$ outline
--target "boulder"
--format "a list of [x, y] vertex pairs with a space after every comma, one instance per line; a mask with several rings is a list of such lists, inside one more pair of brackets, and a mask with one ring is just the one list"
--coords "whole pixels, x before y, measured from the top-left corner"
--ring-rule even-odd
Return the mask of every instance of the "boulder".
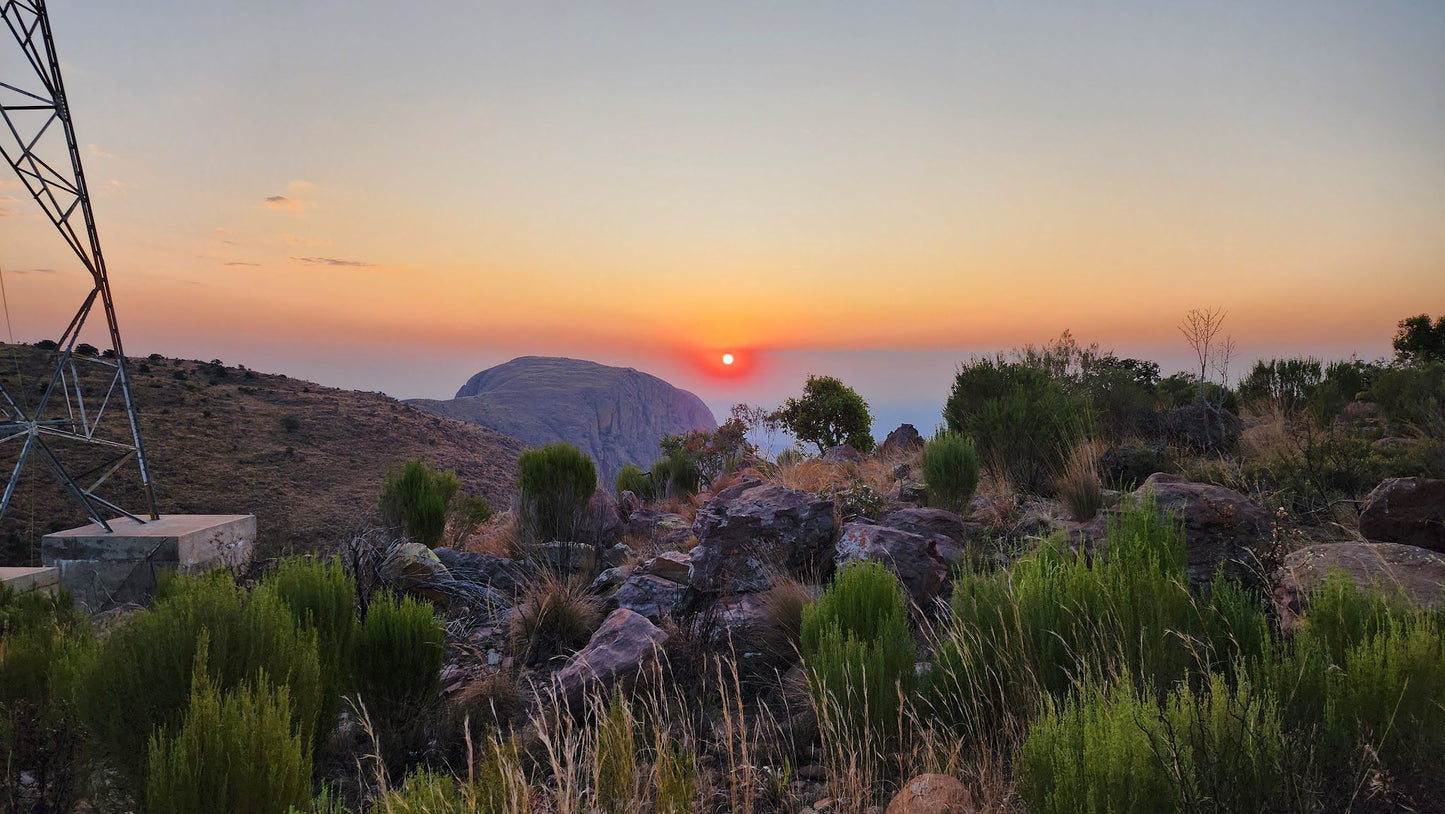
[[608, 615], [586, 646], [571, 657], [552, 679], [553, 687], [568, 708], [576, 712], [582, 710], [588, 693], [605, 693], [616, 687], [629, 689], [640, 673], [656, 659], [659, 648], [667, 641], [668, 635], [642, 615], [624, 608], [620, 608]]
[[1098, 461], [1099, 476], [1104, 483], [1110, 486], [1120, 488], [1135, 488], [1153, 474], [1164, 470], [1168, 462], [1167, 454], [1163, 446], [1134, 446], [1127, 445], [1108, 448], [1100, 455]]
[[519, 583], [534, 570], [524, 561], [453, 549], [446, 547], [438, 547], [432, 552], [439, 562], [444, 565], [453, 577], [488, 587], [504, 594], [515, 594]]
[[902, 455], [923, 448], [924, 440], [918, 431], [912, 424], [904, 423], [888, 434], [878, 449], [880, 456], [889, 456]]
[[936, 598], [948, 574], [948, 566], [937, 550], [937, 538], [928, 537], [891, 527], [858, 522], [852, 522], [845, 525], [836, 547], [836, 557], [839, 564], [862, 560], [878, 561], [897, 574], [914, 603], [921, 607], [928, 607]]
[[1445, 552], [1445, 480], [1411, 477], [1386, 479], [1370, 493], [1359, 520], [1359, 531], [1367, 540], [1416, 546], [1438, 552]]
[[1159, 417], [1159, 427], [1169, 440], [1201, 452], [1223, 452], [1235, 449], [1243, 430], [1243, 422], [1227, 409], [1209, 404], [1192, 404], [1162, 413]]
[[986, 533], [982, 524], [965, 520], [958, 515], [943, 509], [921, 507], [899, 509], [884, 516], [878, 521], [878, 525], [897, 529], [935, 540], [937, 552], [950, 568], [960, 565], [966, 557], [966, 552], [971, 541], [982, 537]]
[[947, 775], [937, 774], [921, 774], [906, 782], [888, 805], [885, 814], [972, 814], [976, 811], [967, 788], [957, 779]]
[[926, 504], [927, 498], [926, 486], [922, 481], [900, 480], [896, 498], [899, 503], [920, 506]]
[[688, 589], [686, 585], [652, 574], [633, 572], [619, 587], [613, 598], [618, 608], [627, 609], [656, 622], [665, 617], [672, 617], [686, 596]]
[[686, 553], [675, 551], [669, 551], [649, 559], [638, 566], [637, 572], [656, 576], [679, 584], [686, 585], [690, 583], [691, 562], [690, 558]]
[[824, 451], [823, 460], [836, 463], [855, 463], [864, 460], [865, 456], [849, 444], [842, 444], [830, 447]]
[[692, 529], [699, 543], [691, 552], [692, 586], [701, 592], [754, 592], [764, 590], [771, 585], [771, 574], [780, 569], [799, 574], [826, 576], [832, 565], [833, 541], [836, 531], [833, 501], [805, 492], [749, 478], [723, 490], [699, 509]]
[[1305, 609], [1309, 594], [1318, 588], [1330, 572], [1339, 571], [1347, 575], [1360, 587], [1375, 586], [1387, 594], [1401, 594], [1423, 609], [1439, 607], [1445, 599], [1445, 555], [1418, 547], [1392, 543], [1344, 542], [1307, 546], [1286, 555], [1274, 578], [1273, 597], [1282, 623], [1288, 628]]
[[592, 544], [604, 549], [613, 545], [621, 538], [626, 528], [626, 524], [617, 500], [613, 496], [610, 490], [597, 489], [591, 497], [582, 517], [578, 530], [577, 541]]
[[1271, 540], [1271, 526], [1269, 516], [1263, 507], [1243, 494], [1220, 486], [1191, 482], [1174, 475], [1155, 472], [1134, 494], [1138, 500], [1152, 494], [1159, 509], [1176, 514], [1183, 522], [1186, 540], [1188, 575], [1196, 583], [1207, 583], [1222, 565], [1228, 573], [1243, 574], [1255, 560], [1255, 549]]
[[679, 544], [691, 535], [691, 525], [682, 515], [648, 508], [638, 508], [631, 513], [627, 521], [624, 532], [626, 536], [635, 540], [666, 545]]

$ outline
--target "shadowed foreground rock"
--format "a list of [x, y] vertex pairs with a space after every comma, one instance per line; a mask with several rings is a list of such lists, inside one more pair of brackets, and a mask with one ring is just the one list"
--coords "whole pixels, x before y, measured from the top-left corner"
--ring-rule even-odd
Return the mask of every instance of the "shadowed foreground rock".
[[889, 527], [855, 522], [846, 524], [837, 545], [837, 560], [840, 565], [853, 561], [872, 560], [879, 562], [897, 575], [914, 603], [920, 607], [927, 607], [936, 599], [948, 574], [948, 567], [937, 551], [936, 539]]
[[1305, 547], [1291, 553], [1285, 558], [1275, 576], [1274, 599], [1283, 627], [1290, 627], [1306, 607], [1309, 594], [1320, 586], [1331, 572], [1342, 571], [1363, 589], [1374, 585], [1386, 594], [1400, 593], [1422, 608], [1439, 607], [1445, 597], [1445, 556], [1419, 547], [1390, 543], [1343, 542]]
[[960, 781], [948, 775], [936, 774], [922, 774], [906, 782], [889, 804], [885, 814], [973, 814], [976, 810], [972, 804], [971, 795]]
[[1160, 510], [1175, 514], [1183, 521], [1187, 547], [1187, 571], [1192, 582], [1207, 583], [1221, 564], [1230, 575], [1242, 574], [1255, 560], [1255, 549], [1270, 540], [1271, 528], [1267, 513], [1258, 503], [1240, 493], [1220, 486], [1191, 482], [1175, 475], [1155, 472], [1134, 495], [1140, 499], [1152, 494]]
[[1416, 546], [1445, 553], [1445, 480], [1410, 477], [1386, 479], [1370, 493], [1359, 520], [1360, 533], [1368, 540]]
[[693, 528], [699, 544], [691, 551], [692, 587], [703, 592], [754, 592], [766, 590], [771, 584], [771, 575], [779, 570], [824, 579], [830, 570], [836, 530], [833, 501], [809, 493], [749, 478], [724, 490], [698, 510]]
[[629, 688], [646, 666], [654, 661], [660, 648], [669, 636], [643, 616], [627, 609], [619, 609], [610, 613], [585, 647], [572, 656], [553, 678], [553, 686], [567, 707], [579, 711], [589, 691], [604, 693], [615, 687]]

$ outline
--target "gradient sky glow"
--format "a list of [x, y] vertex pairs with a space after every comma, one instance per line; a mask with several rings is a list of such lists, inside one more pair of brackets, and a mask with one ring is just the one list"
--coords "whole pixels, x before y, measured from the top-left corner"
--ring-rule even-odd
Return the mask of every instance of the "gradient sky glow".
[[[1398, 318], [1445, 309], [1445, 2], [1364, 2], [530, 3], [51, 1], [51, 15], [130, 352], [208, 358], [401, 396], [447, 397], [473, 372], [520, 354], [557, 354], [635, 366], [695, 390], [718, 412], [736, 400], [776, 403], [812, 371], [850, 377], [887, 422], [933, 427], [954, 364], [971, 353], [1048, 340], [1061, 331], [1180, 369], [1187, 353], [1174, 325], [1191, 306], [1222, 306], [1242, 356], [1384, 354]], [[0, 249], [17, 340], [57, 335], [86, 280], [10, 179], [0, 180]], [[20, 68], [14, 49], [0, 51], [0, 78]], [[719, 370], [723, 350], [738, 354], [736, 369]]]

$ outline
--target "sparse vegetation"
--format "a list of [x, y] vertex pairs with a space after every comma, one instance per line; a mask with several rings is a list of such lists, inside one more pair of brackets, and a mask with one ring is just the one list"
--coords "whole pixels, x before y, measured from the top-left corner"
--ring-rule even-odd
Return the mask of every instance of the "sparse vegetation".
[[517, 517], [524, 539], [529, 542], [573, 541], [580, 528], [582, 516], [597, 486], [596, 470], [592, 461], [575, 447], [564, 442], [557, 442], [523, 452], [518, 461]]

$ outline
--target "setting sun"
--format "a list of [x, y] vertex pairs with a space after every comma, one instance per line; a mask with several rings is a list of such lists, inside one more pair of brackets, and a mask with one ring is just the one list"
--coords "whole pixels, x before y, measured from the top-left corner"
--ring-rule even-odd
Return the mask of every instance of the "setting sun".
[[729, 353], [724, 353], [722, 356], [722, 363], [725, 365], [732, 365], [735, 360], [733, 354]]

